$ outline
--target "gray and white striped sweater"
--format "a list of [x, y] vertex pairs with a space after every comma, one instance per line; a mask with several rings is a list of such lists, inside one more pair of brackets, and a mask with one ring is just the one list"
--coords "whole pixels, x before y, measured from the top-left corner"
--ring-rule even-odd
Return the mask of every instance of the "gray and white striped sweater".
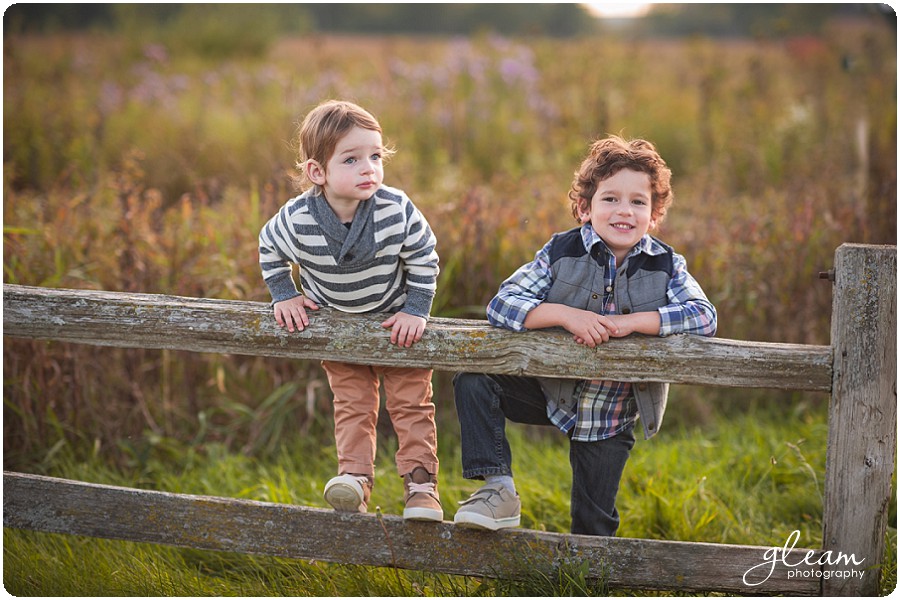
[[428, 318], [436, 288], [439, 259], [435, 249], [436, 239], [426, 220], [403, 191], [382, 185], [371, 198], [361, 203], [349, 228], [340, 222], [322, 195], [310, 190], [288, 201], [262, 229], [259, 236], [259, 259], [263, 277], [274, 301], [278, 302], [300, 295], [291, 274], [291, 263], [299, 265], [300, 283], [304, 294], [321, 306], [330, 306], [346, 312], [403, 312]]

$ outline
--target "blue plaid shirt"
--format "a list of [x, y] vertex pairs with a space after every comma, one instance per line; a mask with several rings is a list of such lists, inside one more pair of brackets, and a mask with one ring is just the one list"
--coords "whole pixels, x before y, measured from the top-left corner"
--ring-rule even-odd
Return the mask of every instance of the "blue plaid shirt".
[[[547, 413], [550, 421], [576, 441], [595, 441], [612, 437], [632, 426], [637, 417], [637, 407], [631, 383], [605, 380], [584, 380], [575, 392], [578, 401], [567, 407], [559, 406], [553, 401], [548, 402]], [[553, 282], [549, 259], [550, 241], [538, 252], [533, 261], [521, 267], [505, 281], [487, 307], [487, 318], [492, 325], [518, 331], [525, 331], [524, 321], [527, 314], [544, 300]], [[668, 285], [667, 294], [670, 304], [657, 309], [661, 318], [660, 337], [681, 333], [711, 336], [715, 334], [717, 323], [716, 311], [697, 282], [689, 273], [683, 256], [673, 252], [673, 276]], [[605, 272], [603, 314], [617, 314], [612, 291], [617, 269], [615, 257], [588, 222], [580, 229], [586, 251], [600, 243], [607, 261]], [[653, 255], [665, 253], [666, 249], [651, 236], [645, 235], [629, 253], [628, 258], [643, 252]]]

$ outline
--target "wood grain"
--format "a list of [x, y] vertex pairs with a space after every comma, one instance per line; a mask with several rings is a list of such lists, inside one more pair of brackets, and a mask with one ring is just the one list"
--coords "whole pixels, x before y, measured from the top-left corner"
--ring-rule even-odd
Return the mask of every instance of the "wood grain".
[[896, 247], [879, 247], [845, 244], [836, 251], [832, 325], [832, 344], [835, 350], [834, 385], [830, 406], [823, 526], [823, 547], [834, 554], [852, 555], [867, 567], [861, 579], [830, 578], [824, 582], [824, 593], [829, 596], [873, 596], [879, 594], [880, 564], [883, 559], [897, 444], [897, 388]]
[[[436, 572], [463, 575], [521, 579], [541, 572], [552, 576], [564, 561], [576, 566], [587, 565], [589, 578], [606, 577], [610, 588], [622, 588], [753, 594], [817, 595], [821, 592], [818, 578], [793, 576], [784, 562], [767, 560], [774, 548], [559, 534], [521, 529], [490, 532], [465, 529], [448, 522], [439, 523], [408, 522], [394, 515], [342, 514], [329, 510], [264, 502], [133, 489], [16, 473], [4, 472], [4, 526], [53, 533], [81, 535], [194, 548]], [[822, 551], [793, 549], [789, 563], [799, 562], [809, 551], [816, 561]]]
[[634, 336], [613, 340], [594, 349], [578, 345], [564, 330], [517, 333], [491, 327], [486, 321], [432, 318], [422, 340], [409, 349], [391, 345], [379, 315], [352, 315], [324, 308], [312, 314], [311, 324], [305, 331], [290, 333], [277, 327], [267, 303], [190, 298], [161, 295], [46, 288], [4, 285], [3, 335], [108, 346], [152, 348], [321, 360], [335, 360], [376, 365], [426, 367], [447, 371], [469, 371], [567, 378], [605, 378], [626, 381], [662, 381], [698, 385], [831, 391], [831, 347], [742, 341], [685, 335], [666, 337]]

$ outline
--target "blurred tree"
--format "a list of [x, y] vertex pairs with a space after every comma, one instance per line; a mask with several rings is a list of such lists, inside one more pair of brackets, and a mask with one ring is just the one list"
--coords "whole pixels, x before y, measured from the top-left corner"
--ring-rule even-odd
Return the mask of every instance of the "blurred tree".
[[61, 30], [115, 29], [124, 28], [134, 32], [136, 24], [151, 29], [179, 27], [202, 13], [220, 32], [228, 29], [225, 21], [231, 21], [246, 32], [248, 25], [278, 23], [280, 33], [292, 34], [303, 33], [311, 28], [321, 32], [341, 32], [367, 34], [389, 34], [410, 33], [448, 35], [463, 35], [489, 30], [508, 35], [531, 35], [568, 36], [592, 31], [592, 21], [581, 4], [363, 4], [316, 4], [133, 4], [127, 5], [105, 4], [18, 4], [8, 7], [4, 17], [4, 32], [8, 34], [32, 32], [48, 33]]
[[295, 33], [307, 30], [310, 22], [309, 13], [304, 4], [169, 4], [161, 3], [121, 4], [30, 4], [26, 3], [9, 6], [4, 14], [4, 33], [49, 33], [62, 30], [114, 30], [124, 28], [132, 32], [139, 28], [154, 30], [180, 26], [186, 21], [201, 15], [220, 23], [224, 20], [231, 20], [244, 27], [277, 22], [281, 33]]
[[109, 5], [101, 4], [41, 4], [22, 3], [9, 6], [4, 13], [4, 34], [30, 31], [51, 32], [58, 30], [64, 30], [98, 28], [109, 28], [112, 24], [112, 12]]
[[[184, 14], [205, 14], [221, 23], [225, 19], [235, 20], [244, 28], [277, 21], [279, 33], [296, 34], [308, 31], [372, 34], [399, 34], [466, 35], [487, 30], [507, 35], [542, 35], [562, 37], [606, 31], [603, 22], [590, 17], [585, 5], [574, 3], [503, 4], [494, 3], [434, 4], [398, 4], [293, 3], [289, 4], [13, 4], [4, 13], [4, 33], [49, 32], [64, 30], [112, 29], [141, 24], [151, 29], [178, 25]], [[624, 31], [641, 35], [773, 36], [817, 33], [831, 16], [852, 15], [885, 18], [896, 27], [896, 15], [887, 4], [700, 4], [654, 4], [646, 17], [634, 20]]]
[[[827, 19], [848, 16], [881, 18], [888, 15], [883, 7], [888, 5], [870, 4], [780, 4], [756, 3], [752, 4], [654, 4], [644, 18], [635, 21], [635, 29], [646, 35], [667, 35], [674, 36], [703, 35], [713, 37], [759, 37], [764, 36], [771, 37], [819, 33]], [[894, 26], [896, 26], [896, 15], [892, 13]]]
[[421, 33], [463, 35], [485, 30], [491, 30], [505, 34], [540, 34], [554, 36], [567, 36], [591, 31], [590, 20], [585, 18], [588, 14], [582, 5], [569, 3], [559, 4], [445, 4], [436, 3], [432, 4], [313, 4], [308, 7], [315, 21], [317, 30], [362, 33]]

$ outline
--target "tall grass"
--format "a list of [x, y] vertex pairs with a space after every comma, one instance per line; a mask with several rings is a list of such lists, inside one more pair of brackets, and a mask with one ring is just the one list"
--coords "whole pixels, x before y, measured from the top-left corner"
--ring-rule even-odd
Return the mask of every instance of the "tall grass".
[[[611, 39], [515, 40], [489, 36], [452, 40], [326, 37], [276, 40], [268, 50], [215, 58], [168, 35], [9, 37], [4, 41], [4, 282], [11, 283], [268, 301], [257, 267], [256, 236], [260, 226], [293, 193], [288, 176], [295, 157], [291, 139], [302, 114], [325, 97], [354, 98], [375, 112], [399, 152], [387, 169], [387, 182], [406, 189], [432, 222], [443, 263], [434, 314], [478, 318], [500, 281], [531, 256], [552, 232], [572, 226], [565, 198], [571, 175], [591, 139], [611, 132], [654, 140], [674, 170], [677, 201], [659, 235], [683, 254], [720, 312], [720, 337], [828, 344], [831, 287], [816, 276], [831, 266], [834, 249], [843, 242], [896, 243], [896, 89], [893, 32], [873, 26], [835, 24], [828, 36], [781, 41], [625, 41]], [[14, 467], [39, 462], [60, 443], [111, 450], [159, 439], [224, 442], [251, 450], [278, 437], [253, 424], [272, 413], [303, 426], [329, 406], [324, 379], [315, 364], [159, 351], [101, 349], [8, 339], [4, 349], [4, 462]], [[266, 399], [288, 388], [294, 395], [266, 406]], [[437, 386], [446, 403], [450, 386]]]

